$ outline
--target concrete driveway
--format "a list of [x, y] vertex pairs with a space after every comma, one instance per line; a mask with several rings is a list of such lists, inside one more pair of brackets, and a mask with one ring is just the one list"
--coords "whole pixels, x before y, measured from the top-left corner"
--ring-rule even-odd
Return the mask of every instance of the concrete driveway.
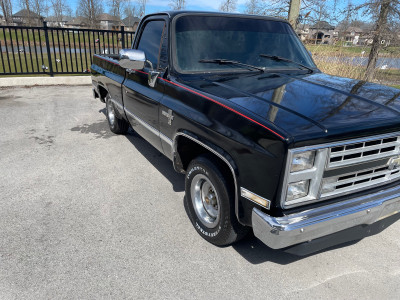
[[394, 299], [400, 296], [400, 222], [395, 223], [380, 234], [363, 240], [306, 257], [300, 257], [269, 249], [252, 236], [232, 247], [219, 248], [205, 242], [194, 230], [183, 207], [184, 176], [173, 172], [172, 163], [136, 134], [117, 136], [109, 132], [104, 113], [104, 104], [92, 98], [90, 86], [73, 87], [45, 87], [0, 89], [0, 299]]

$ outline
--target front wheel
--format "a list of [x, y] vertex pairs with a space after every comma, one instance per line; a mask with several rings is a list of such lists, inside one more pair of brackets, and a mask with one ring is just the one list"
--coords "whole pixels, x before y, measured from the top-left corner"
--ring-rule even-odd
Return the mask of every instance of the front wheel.
[[205, 239], [211, 243], [220, 246], [224, 246], [229, 245], [243, 238], [248, 233], [248, 228], [240, 224], [237, 220], [235, 213], [232, 189], [229, 188], [228, 182], [217, 166], [212, 160], [205, 156], [200, 156], [192, 161], [188, 167], [185, 179], [185, 205], [187, 208], [189, 217], [197, 232]]
[[110, 130], [114, 133], [119, 134], [124, 134], [128, 131], [129, 127], [129, 123], [126, 121], [118, 117], [116, 114], [114, 105], [110, 95], [108, 94], [105, 99], [106, 105], [106, 114]]

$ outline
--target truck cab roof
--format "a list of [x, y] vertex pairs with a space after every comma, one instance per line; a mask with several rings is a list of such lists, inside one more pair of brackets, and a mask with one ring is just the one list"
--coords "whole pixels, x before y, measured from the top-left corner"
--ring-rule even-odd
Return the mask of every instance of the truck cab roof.
[[144, 19], [153, 16], [162, 15], [166, 15], [171, 19], [181, 15], [198, 15], [219, 16], [229, 17], [244, 18], [248, 18], [263, 19], [267, 20], [284, 22], [288, 23], [288, 21], [284, 19], [280, 18], [267, 16], [253, 15], [246, 14], [230, 13], [219, 12], [201, 11], [180, 10], [180, 11], [176, 10], [174, 11], [166, 11], [149, 14], [144, 17]]

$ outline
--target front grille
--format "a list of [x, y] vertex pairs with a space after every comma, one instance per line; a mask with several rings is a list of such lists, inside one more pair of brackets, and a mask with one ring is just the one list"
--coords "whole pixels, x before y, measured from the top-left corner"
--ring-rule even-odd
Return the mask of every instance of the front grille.
[[386, 137], [388, 138], [375, 139], [364, 141], [354, 143], [345, 145], [337, 146], [330, 148], [329, 155], [328, 164], [328, 168], [333, 168], [342, 167], [348, 165], [355, 164], [387, 157], [393, 156], [399, 153], [399, 149], [400, 145], [399, 137]]
[[[336, 169], [334, 176], [324, 177], [322, 182], [320, 198], [323, 199], [358, 191], [390, 182], [400, 178], [400, 171], [396, 169], [397, 165], [391, 163], [391, 157], [398, 157], [400, 150], [400, 136], [383, 136], [380, 138], [372, 138], [345, 143], [329, 148], [326, 170]], [[375, 166], [370, 166], [372, 162]], [[339, 172], [343, 169], [343, 173]]]
[[323, 180], [322, 185], [321, 198], [330, 197], [339, 194], [343, 194], [367, 188], [386, 183], [393, 180], [400, 178], [400, 169], [393, 169], [388, 164], [387, 166], [379, 167], [346, 174], [325, 178]]
[[[289, 149], [286, 170], [287, 174], [283, 185], [284, 189], [281, 196], [281, 201], [282, 207], [287, 208], [325, 200], [381, 186], [396, 181], [400, 181], [400, 132], [376, 136], [349, 140], [332, 144], [324, 144], [307, 147]], [[303, 153], [309, 151], [315, 151], [315, 156], [313, 168], [295, 172], [291, 172], [291, 168], [294, 156], [298, 153]], [[287, 190], [290, 184], [296, 184], [306, 180], [309, 188], [307, 196], [294, 198], [294, 200], [287, 200]]]

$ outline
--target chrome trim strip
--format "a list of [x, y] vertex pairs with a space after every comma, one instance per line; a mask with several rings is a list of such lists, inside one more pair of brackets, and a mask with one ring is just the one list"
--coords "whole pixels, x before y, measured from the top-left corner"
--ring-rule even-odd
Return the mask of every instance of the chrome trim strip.
[[124, 111], [124, 107], [118, 102], [114, 99], [111, 98], [110, 100], [116, 105], [118, 106], [118, 108], [122, 111]]
[[136, 115], [131, 112], [127, 109], [125, 108], [126, 113], [132, 118], [139, 122], [139, 123], [151, 132], [156, 135], [157, 135], [158, 137], [160, 132], [149, 124]]
[[171, 146], [172, 149], [173, 143], [172, 139], [171, 139], [165, 135], [161, 132], [160, 133], [160, 138], [170, 146]]
[[400, 185], [383, 191], [320, 207], [281, 217], [272, 217], [262, 212], [258, 208], [253, 208], [252, 217], [252, 225], [255, 236], [271, 248], [278, 249], [298, 244], [309, 241], [353, 227], [365, 224], [369, 225], [390, 216], [400, 212]]
[[[242, 187], [240, 188], [241, 192], [241, 196], [249, 200], [254, 203], [259, 205], [266, 209], [270, 210], [271, 202], [271, 201], [263, 197], [259, 196], [259, 195], [248, 190]], [[251, 194], [257, 197], [262, 199], [262, 200], [266, 201], [267, 205], [266, 207], [263, 206], [259, 203], [246, 196], [246, 192], [247, 193]]]
[[128, 110], [129, 109], [124, 108], [125, 111], [129, 116], [137, 121], [144, 127], [167, 143], [172, 147], [173, 143], [172, 140], [155, 128], [143, 120], [139, 117]]
[[210, 147], [191, 136], [181, 132], [177, 132], [175, 136], [173, 142], [173, 151], [175, 152], [177, 148], [176, 147], [177, 136], [183, 136], [197, 143], [218, 157], [226, 163], [231, 171], [234, 179], [235, 193], [235, 212], [237, 217], [239, 216], [238, 211], [239, 213], [238, 204], [239, 206], [238, 189], [237, 180], [236, 175], [234, 169], [231, 164], [226, 158], [216, 151]]

